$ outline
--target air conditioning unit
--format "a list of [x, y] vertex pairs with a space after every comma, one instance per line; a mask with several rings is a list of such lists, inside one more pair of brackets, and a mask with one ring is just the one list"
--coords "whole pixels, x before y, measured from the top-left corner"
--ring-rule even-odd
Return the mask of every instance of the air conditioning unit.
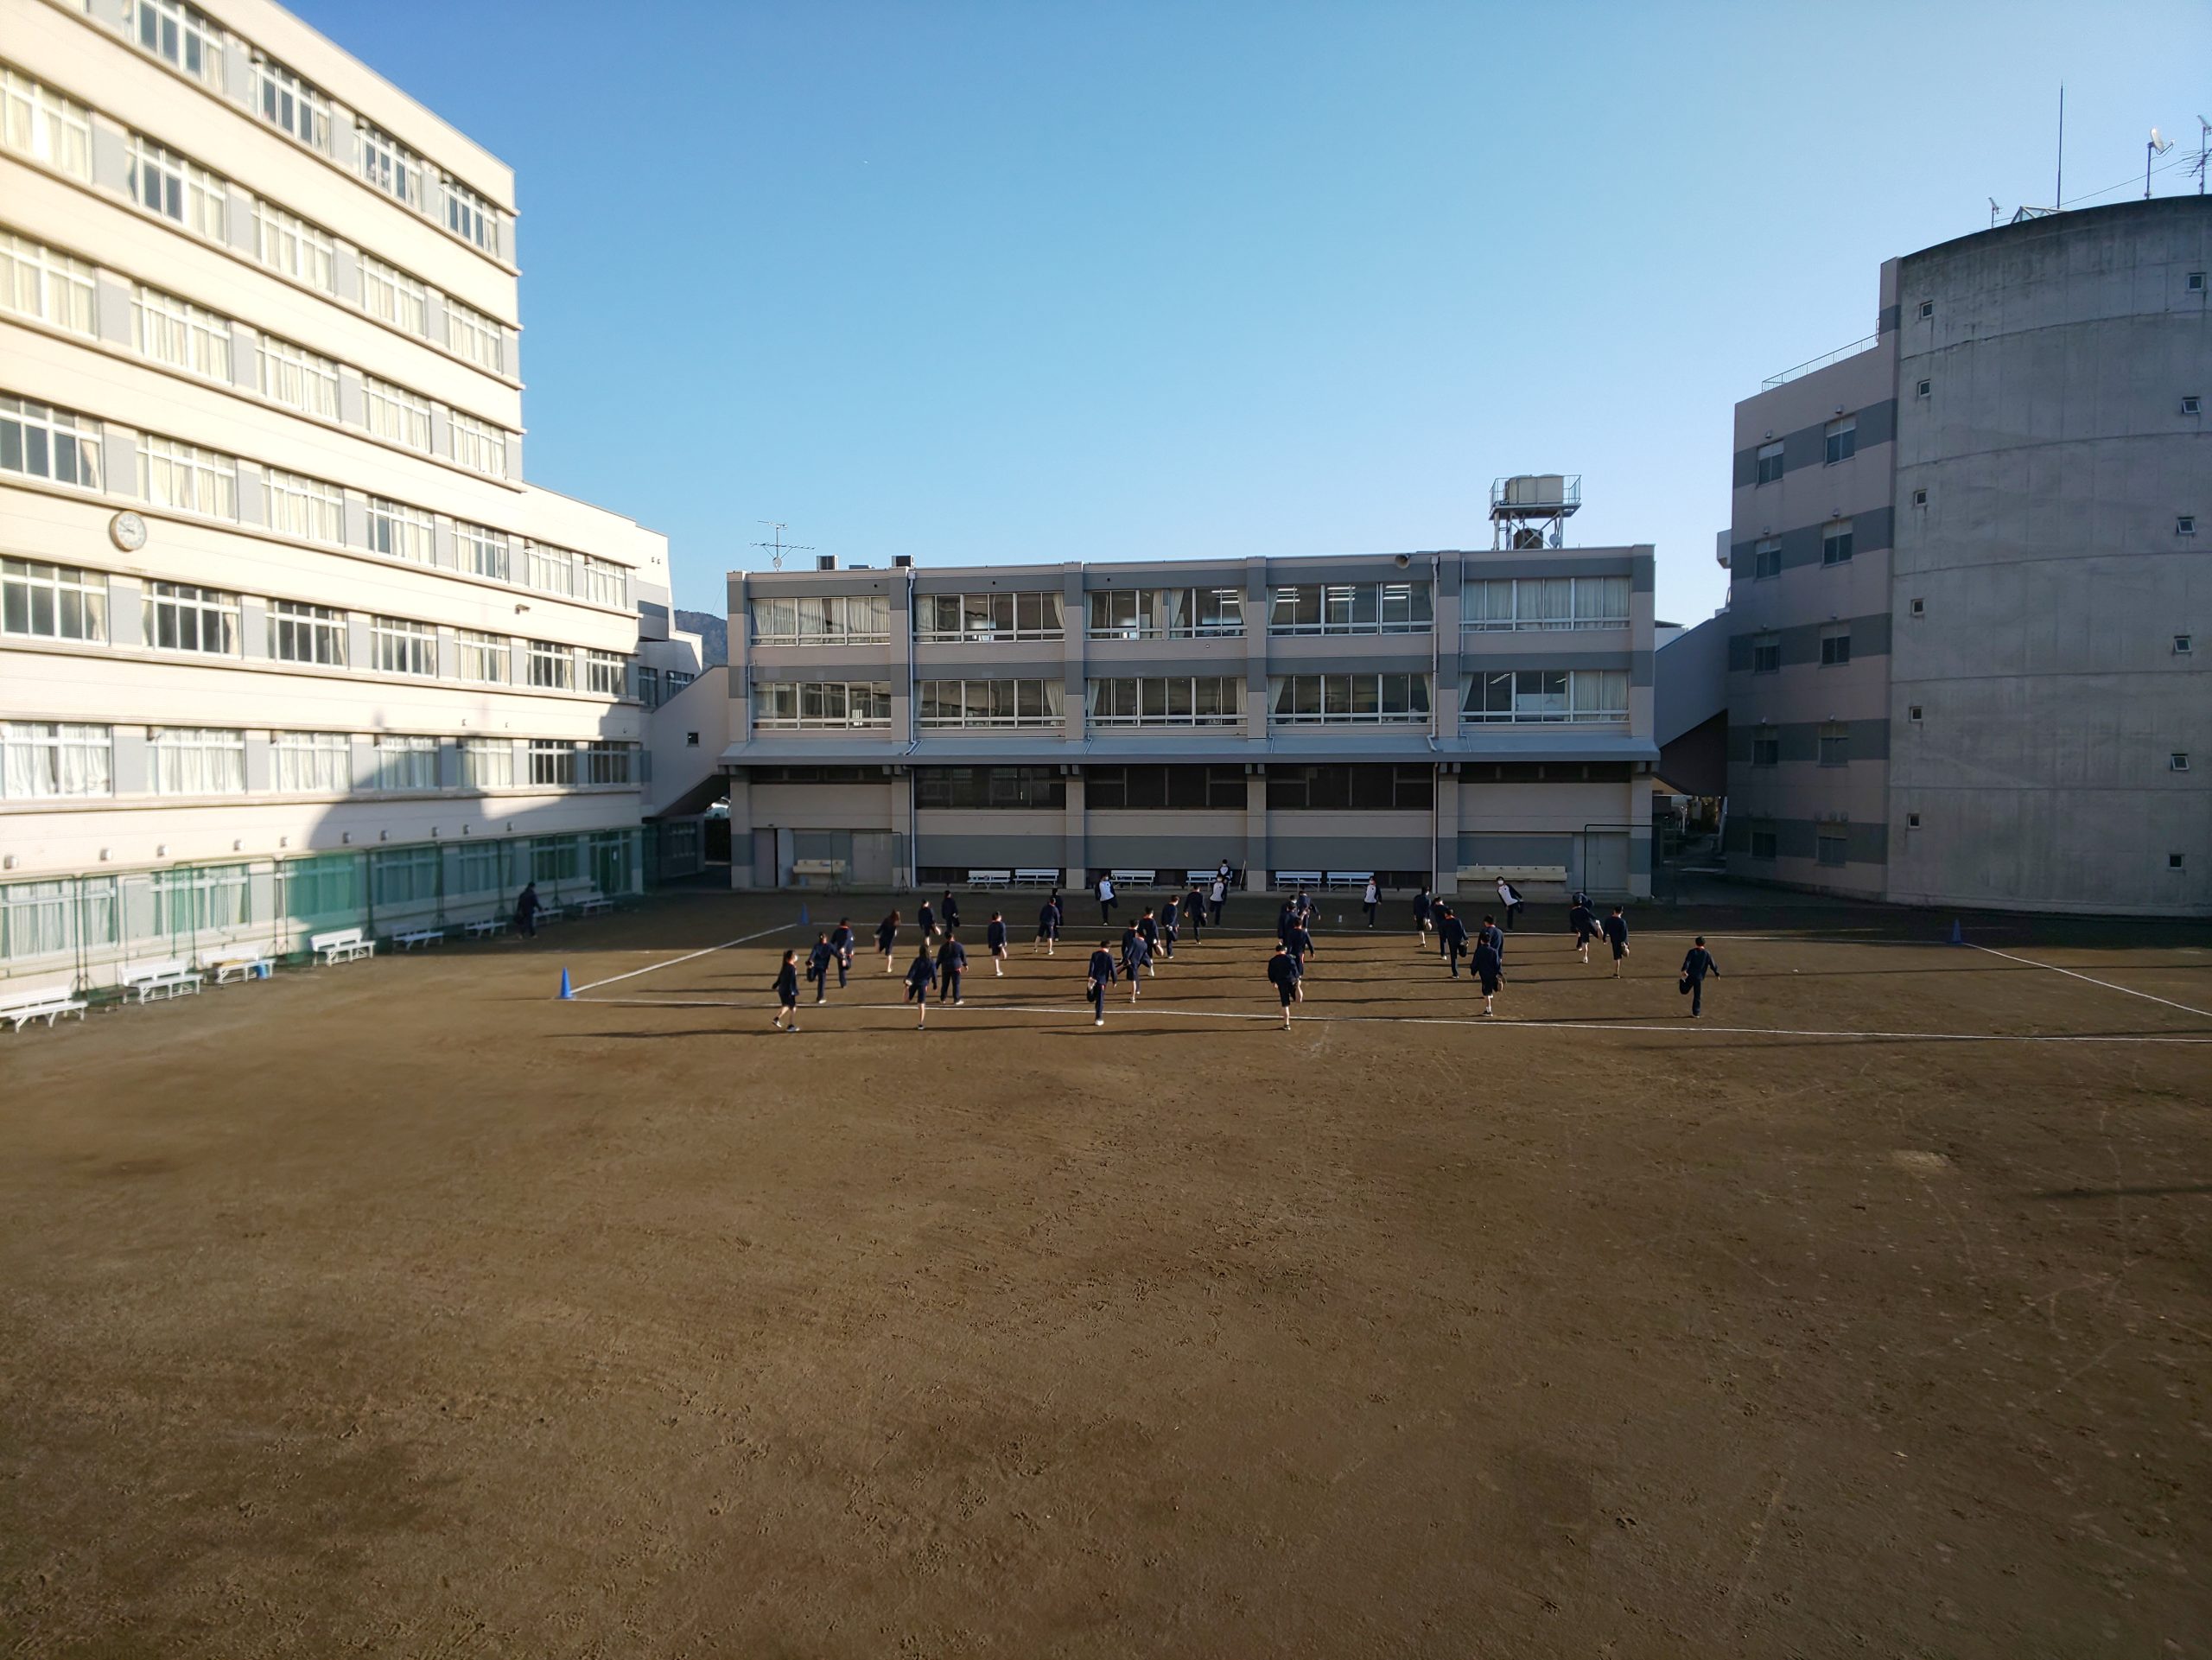
[[816, 569], [823, 571], [834, 571], [838, 568], [837, 556], [827, 554], [817, 554]]

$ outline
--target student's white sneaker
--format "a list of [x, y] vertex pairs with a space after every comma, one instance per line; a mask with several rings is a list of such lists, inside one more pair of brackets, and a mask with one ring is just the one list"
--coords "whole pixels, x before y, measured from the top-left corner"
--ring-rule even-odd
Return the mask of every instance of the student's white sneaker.
[[1094, 1026], [1103, 1027], [1105, 1023], [1102, 1018], [1094, 1020]]

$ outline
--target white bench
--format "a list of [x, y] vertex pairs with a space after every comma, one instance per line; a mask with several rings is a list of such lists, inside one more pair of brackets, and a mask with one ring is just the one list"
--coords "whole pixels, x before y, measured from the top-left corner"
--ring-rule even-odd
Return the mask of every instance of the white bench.
[[420, 947], [426, 947], [442, 943], [446, 935], [443, 928], [425, 928], [397, 933], [392, 937], [395, 944], [404, 950], [411, 950]]
[[81, 1020], [88, 1005], [73, 995], [72, 987], [62, 985], [0, 994], [0, 1018], [10, 1021], [15, 1031], [19, 1033], [24, 1025], [32, 1021], [43, 1018], [50, 1028], [60, 1016], [73, 1014]]
[[1125, 887], [1148, 887], [1154, 885], [1157, 875], [1156, 868], [1141, 869], [1112, 869], [1108, 873], [1116, 889]]
[[203, 965], [213, 970], [216, 984], [227, 984], [232, 979], [267, 978], [273, 973], [274, 959], [254, 950], [232, 952], [207, 961]]
[[1297, 887], [1302, 886], [1311, 887], [1322, 886], [1324, 874], [1319, 870], [1278, 870], [1274, 873], [1274, 886], [1279, 889]]
[[124, 990], [136, 992], [137, 1002], [143, 1003], [156, 997], [170, 998], [179, 995], [197, 994], [202, 987], [202, 976], [191, 971], [188, 963], [179, 958], [130, 966], [121, 975], [120, 984]]
[[1013, 872], [1011, 885], [1018, 887], [1056, 887], [1061, 885], [1062, 872], [1058, 868], [1018, 868]]
[[1325, 884], [1330, 888], [1363, 888], [1373, 878], [1373, 873], [1369, 871], [1331, 871], [1326, 873]]
[[613, 900], [593, 892], [575, 902], [579, 917], [587, 917], [610, 913], [614, 909]]
[[320, 956], [325, 967], [374, 955], [375, 941], [365, 939], [362, 929], [355, 927], [311, 936], [309, 942], [310, 950]]
[[1010, 869], [971, 869], [966, 872], [966, 885], [974, 887], [1003, 887], [1010, 883], [1012, 874]]
[[509, 919], [504, 916], [493, 916], [471, 919], [464, 925], [464, 931], [470, 938], [484, 938], [503, 933], [509, 925]]
[[1568, 873], [1566, 866], [1513, 865], [1483, 865], [1459, 868], [1457, 876], [1463, 888], [1469, 883], [1477, 882], [1493, 887], [1497, 880], [1503, 879], [1516, 887], [1525, 884], [1541, 883], [1564, 884]]
[[791, 867], [793, 881], [800, 886], [811, 886], [817, 882], [826, 887], [834, 889], [842, 884], [847, 872], [847, 862], [842, 859], [796, 859]]

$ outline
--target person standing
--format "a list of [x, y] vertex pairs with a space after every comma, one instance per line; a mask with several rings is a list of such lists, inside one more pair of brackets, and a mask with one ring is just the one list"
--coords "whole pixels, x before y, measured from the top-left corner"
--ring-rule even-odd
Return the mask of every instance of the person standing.
[[1109, 925], [1116, 902], [1116, 893], [1110, 873], [1103, 874], [1097, 881], [1096, 892], [1100, 909], [1102, 926]]
[[1440, 906], [1438, 927], [1440, 953], [1448, 963], [1452, 978], [1459, 978], [1459, 960], [1466, 948], [1468, 938], [1465, 925], [1448, 906]]
[[835, 954], [841, 990], [846, 988], [849, 971], [855, 957], [856, 940], [850, 918], [842, 918], [830, 937], [830, 943]]
[[910, 966], [906, 976], [905, 1000], [918, 1006], [918, 1030], [925, 1027], [929, 993], [937, 978], [936, 964], [931, 956], [928, 941], [925, 936], [918, 945], [917, 956]]
[[1007, 930], [1001, 913], [994, 911], [987, 925], [986, 944], [993, 963], [995, 977], [1002, 977], [1004, 963], [1007, 957]]
[[1094, 1025], [1103, 1027], [1106, 990], [1116, 983], [1116, 974], [1115, 961], [1107, 939], [1102, 939], [1089, 960], [1086, 995], [1094, 1008]]
[[1477, 944], [1471, 956], [1471, 967], [1484, 999], [1484, 1014], [1486, 1017], [1493, 1013], [1493, 1001], [1502, 984], [1502, 962], [1494, 938], [1497, 931], [1491, 928]]
[[1588, 962], [1590, 944], [1599, 934], [1598, 924], [1585, 897], [1578, 894], [1570, 912], [1570, 925], [1580, 960], [1586, 965]]
[[809, 953], [804, 978], [814, 985], [816, 991], [815, 1002], [817, 1006], [825, 1001], [827, 975], [835, 954], [830, 942], [830, 935], [825, 932], [818, 934], [817, 943]]
[[[1058, 890], [1054, 889], [1040, 908], [1036, 943], [1042, 945], [1047, 956], [1054, 954], [1063, 919], [1063, 911]], [[1033, 955], [1037, 947], [1033, 944]]]
[[938, 951], [936, 963], [940, 1002], [950, 1001], [957, 1006], [964, 1006], [964, 998], [962, 995], [962, 977], [968, 960], [964, 947], [951, 929], [947, 927]]
[[1294, 1002], [1302, 1001], [1299, 967], [1283, 943], [1279, 942], [1267, 965], [1267, 977], [1277, 991], [1283, 1015], [1284, 1029], [1289, 1030], [1291, 1023], [1291, 1008]]
[[885, 973], [888, 974], [895, 971], [894, 952], [901, 920], [900, 912], [894, 910], [884, 918], [875, 932], [876, 945], [885, 959]]
[[1222, 925], [1230, 883], [1227, 873], [1227, 862], [1224, 861], [1212, 882], [1210, 895], [1212, 925], [1218, 927]]
[[535, 937], [537, 931], [536, 919], [543, 907], [536, 890], [535, 882], [531, 881], [526, 885], [518, 896], [514, 911], [513, 925], [517, 932], [525, 937]]
[[1417, 894], [1413, 906], [1416, 927], [1417, 945], [1425, 950], [1427, 937], [1433, 925], [1437, 905], [1425, 884]]
[[1374, 930], [1380, 899], [1380, 890], [1376, 879], [1370, 874], [1364, 887], [1362, 903], [1366, 915], [1366, 925], [1369, 930]]
[[795, 964], [796, 951], [787, 948], [783, 953], [781, 964], [772, 986], [778, 996], [778, 1011], [772, 1023], [779, 1030], [795, 1033], [798, 1030], [796, 1014], [798, 989], [798, 976]]
[[1707, 949], [1705, 936], [1698, 935], [1681, 965], [1680, 989], [1692, 999], [1690, 1015], [1694, 1018], [1701, 1015], [1702, 988], [1707, 976], [1718, 977], [1720, 972], [1715, 961]]
[[940, 908], [940, 915], [944, 929], [949, 933], [957, 929], [961, 924], [957, 900], [949, 888], [943, 895]]
[[1505, 914], [1508, 927], [1517, 928], [1517, 916], [1522, 907], [1523, 902], [1522, 895], [1508, 881], [1501, 876], [1497, 881], [1497, 898]]
[[1628, 943], [1629, 932], [1622, 907], [1617, 905], [1601, 925], [1601, 932], [1611, 944], [1614, 977], [1621, 977], [1623, 962], [1630, 949]]

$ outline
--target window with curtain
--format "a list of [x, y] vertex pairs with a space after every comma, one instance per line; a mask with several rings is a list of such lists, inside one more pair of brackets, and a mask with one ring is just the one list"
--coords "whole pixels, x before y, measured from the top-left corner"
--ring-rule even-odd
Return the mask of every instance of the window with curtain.
[[0, 799], [18, 800], [52, 798], [107, 797], [112, 794], [112, 730], [107, 726], [70, 723], [0, 722]]
[[96, 490], [101, 488], [100, 453], [101, 425], [88, 416], [0, 394], [0, 470]]
[[237, 458], [155, 435], [140, 434], [137, 452], [141, 497], [154, 506], [233, 520], [237, 518]]
[[419, 792], [436, 789], [438, 739], [430, 736], [381, 734], [376, 740], [374, 786], [378, 791]]
[[41, 164], [89, 183], [92, 175], [89, 110], [84, 105], [11, 67], [0, 65], [0, 145]]
[[41, 321], [89, 338], [95, 334], [95, 278], [91, 264], [21, 236], [0, 231], [0, 308], [20, 316]]
[[1269, 684], [1269, 721], [1275, 724], [1421, 723], [1429, 719], [1430, 684], [1426, 674], [1358, 673], [1272, 677]]
[[233, 729], [157, 728], [150, 735], [155, 793], [162, 795], [200, 796], [244, 794], [245, 788], [244, 732]]
[[282, 792], [340, 794], [349, 792], [352, 784], [350, 740], [344, 733], [280, 731], [272, 735], [272, 776], [274, 790]]
[[0, 633], [50, 639], [100, 642], [106, 638], [107, 576], [105, 573], [16, 558], [0, 558]]
[[927, 727], [995, 728], [1058, 725], [1062, 717], [1063, 690], [1060, 682], [1039, 679], [976, 680], [925, 680], [918, 683], [919, 724]]

